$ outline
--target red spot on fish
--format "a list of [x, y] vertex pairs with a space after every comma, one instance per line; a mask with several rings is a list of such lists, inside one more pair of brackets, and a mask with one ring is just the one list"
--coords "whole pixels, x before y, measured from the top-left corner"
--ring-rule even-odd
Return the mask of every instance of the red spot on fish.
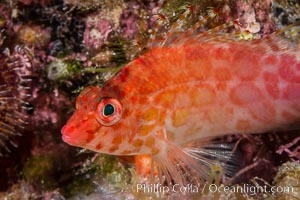
[[132, 103], [133, 104], [134, 104], [138, 103], [139, 99], [139, 97], [137, 96], [131, 96], [130, 100]]
[[274, 66], [278, 61], [277, 57], [273, 55], [269, 55], [269, 56], [265, 58], [265, 64], [267, 65]]
[[287, 86], [283, 89], [283, 98], [287, 100], [294, 101], [299, 101], [300, 99], [300, 84], [291, 84]]
[[[194, 46], [185, 48], [185, 52], [187, 59], [192, 60], [200, 60], [201, 58], [204, 59], [207, 57], [207, 51], [202, 48], [201, 44], [198, 43], [197, 47], [196, 45]], [[194, 50], [197, 49], [197, 51]]]
[[216, 86], [218, 90], [222, 90], [220, 91], [225, 90], [226, 90], [227, 86], [227, 83], [223, 81], [219, 82], [218, 82]]
[[124, 98], [125, 97], [127, 93], [123, 90], [121, 91], [119, 91], [118, 96], [120, 99]]
[[260, 64], [258, 63], [259, 57], [257, 56], [258, 54], [253, 52], [245, 53], [245, 51], [244, 51], [240, 50], [242, 51], [236, 53], [233, 59], [234, 59], [233, 65], [232, 68], [234, 72], [241, 80], [245, 81], [249, 81], [253, 80], [258, 77], [259, 74], [261, 70], [260, 68]]
[[276, 116], [276, 112], [274, 106], [271, 102], [266, 102], [266, 101], [264, 102], [260, 102], [256, 104], [253, 106], [249, 107], [249, 109], [253, 117], [261, 122], [266, 123], [270, 123], [274, 121], [275, 121], [274, 115], [275, 116]]
[[81, 98], [82, 101], [87, 101], [88, 100], [86, 95], [83, 95]]
[[122, 142], [123, 138], [122, 136], [119, 136], [112, 139], [112, 144], [118, 145]]
[[265, 85], [266, 89], [270, 96], [274, 98], [275, 99], [279, 98], [280, 91], [279, 88], [279, 80], [278, 75], [277, 75], [274, 73], [269, 72], [265, 72], [263, 75], [264, 81], [265, 81]]
[[88, 143], [92, 141], [95, 137], [94, 131], [90, 131], [88, 130], [86, 131], [87, 133], [86, 143]]
[[105, 146], [103, 144], [99, 142], [95, 147], [98, 151], [99, 150], [103, 148]]
[[249, 120], [241, 119], [240, 118], [237, 122], [236, 126], [237, 130], [242, 131], [246, 131], [251, 130], [251, 122], [250, 124]]
[[212, 50], [214, 53], [214, 59], [219, 60], [223, 60], [227, 58], [228, 58], [228, 54], [226, 50], [224, 48], [220, 47], [218, 48], [214, 48], [216, 49]]
[[224, 67], [220, 67], [220, 68], [215, 69], [215, 76], [217, 80], [222, 81], [226, 81], [231, 79], [232, 77], [231, 73], [229, 69]]
[[141, 57], [140, 57], [136, 59], [135, 58], [134, 62], [139, 64], [144, 65], [145, 64], [145, 60]]
[[118, 78], [120, 82], [125, 82], [127, 79], [129, 75], [129, 71], [130, 71], [129, 67], [124, 67], [120, 72], [118, 75]]
[[[152, 159], [150, 155], [138, 155], [136, 156], [135, 157], [135, 164], [137, 171], [137, 173], [145, 177], [150, 175], [151, 173], [151, 159]], [[155, 171], [155, 175], [157, 172], [158, 171]]]
[[280, 76], [285, 80], [289, 82], [300, 83], [300, 75], [297, 75], [297, 69], [299, 69], [299, 64], [296, 65], [296, 61], [295, 57], [288, 55], [284, 55], [286, 56], [282, 57], [279, 70]]
[[63, 133], [72, 132], [76, 129], [75, 128], [74, 126], [64, 126], [62, 129], [62, 131]]
[[262, 97], [261, 91], [255, 85], [248, 83], [243, 83], [245, 84], [241, 84], [232, 89], [230, 96], [233, 103], [239, 105], [244, 105], [261, 101]]
[[98, 101], [97, 101], [93, 103], [92, 106], [92, 110], [96, 110], [96, 109], [98, 105]]
[[119, 86], [118, 85], [114, 85], [111, 89], [113, 90], [111, 91], [115, 91], [113, 92], [119, 91]]
[[119, 149], [119, 146], [117, 145], [115, 145], [108, 149], [109, 152], [112, 153]]

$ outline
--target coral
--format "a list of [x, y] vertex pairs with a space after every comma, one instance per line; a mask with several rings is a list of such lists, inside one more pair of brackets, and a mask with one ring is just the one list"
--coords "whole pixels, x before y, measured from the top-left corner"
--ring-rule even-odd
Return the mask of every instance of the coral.
[[[34, 104], [34, 112], [36, 113], [40, 113], [37, 115], [33, 115], [31, 120], [38, 124], [39, 125], [35, 127], [38, 127], [46, 132], [57, 131], [59, 131], [60, 127], [65, 116], [62, 114], [66, 113], [66, 107], [70, 106], [71, 104], [70, 102], [64, 94], [64, 93], [59, 91], [57, 88], [54, 88], [50, 91], [45, 91], [41, 88], [37, 86], [33, 90], [33, 97], [32, 104]], [[33, 132], [40, 132], [38, 133], [42, 132], [38, 130], [33, 130]]]
[[276, 0], [278, 1], [273, 1], [272, 6], [272, 13], [271, 11], [272, 20], [276, 25], [279, 28], [281, 28], [287, 25], [294, 23], [298, 20], [300, 19], [300, 5], [298, 1], [297, 3], [297, 0], [286, 1]]
[[25, 199], [23, 200], [33, 199], [37, 199], [38, 197], [38, 195], [34, 192], [34, 188], [29, 184], [23, 181], [22, 181], [18, 183], [13, 185], [6, 193], [0, 193], [0, 197], [1, 199], [14, 200]]
[[47, 71], [48, 71], [47, 76], [50, 80], [56, 80], [65, 78], [68, 76], [70, 76], [75, 73], [79, 73], [82, 69], [80, 62], [75, 60], [69, 60], [57, 59], [53, 58], [52, 62], [46, 67], [48, 68]]
[[124, 6], [124, 2], [122, 1], [113, 1], [114, 5], [112, 6], [112, 2], [102, 2], [103, 6], [102, 4], [101, 10], [97, 10], [96, 12], [91, 14], [86, 17], [85, 21], [85, 25], [84, 38], [83, 42], [88, 49], [91, 50], [99, 50], [104, 43], [107, 43], [108, 40], [113, 37], [113, 33], [114, 35], [118, 30], [120, 25], [120, 21], [119, 21], [122, 13], [122, 9]]
[[139, 17], [133, 9], [135, 8], [137, 10], [139, 7], [136, 5], [131, 5], [131, 6], [123, 11], [122, 15], [121, 24], [122, 30], [124, 34], [125, 37], [131, 39], [135, 37], [138, 33], [139, 29], [138, 28], [138, 23]]
[[49, 4], [54, 3], [52, 2], [56, 0], [18, 0], [18, 2], [27, 6], [37, 4], [43, 6], [45, 6]]
[[49, 43], [50, 39], [50, 29], [44, 29], [39, 26], [35, 25], [22, 25], [18, 31], [18, 36], [17, 36], [21, 43], [28, 46], [33, 46], [37, 48], [40, 48], [45, 46]]
[[289, 162], [282, 164], [279, 168], [278, 172], [275, 177], [274, 180], [274, 185], [278, 188], [280, 188], [280, 191], [275, 194], [276, 198], [279, 199], [293, 199], [291, 198], [298, 199], [296, 198], [300, 196], [299, 182], [300, 178], [300, 164], [296, 162]]
[[[57, 43], [61, 43], [62, 45], [61, 53], [74, 52], [80, 52], [82, 48], [82, 42], [81, 44], [83, 38], [84, 24], [81, 18], [76, 17], [76, 10], [68, 7], [64, 7], [64, 6], [60, 4], [54, 5], [47, 6], [43, 9], [34, 7], [27, 14], [31, 17], [38, 17], [37, 22], [50, 25], [51, 27], [51, 41]], [[67, 11], [64, 9], [70, 9]], [[51, 49], [47, 50], [51, 52]]]
[[265, 0], [267, 1], [263, 1], [253, 0], [249, 1], [239, 0], [240, 1], [236, 1], [236, 7], [238, 19], [237, 20], [239, 27], [241, 31], [248, 31], [251, 33], [253, 33], [268, 34], [272, 32], [274, 28], [272, 25], [271, 20], [269, 16], [270, 11], [271, 1]]
[[94, 198], [103, 199], [110, 197], [115, 197], [121, 195], [121, 191], [130, 191], [131, 187], [130, 180], [129, 171], [122, 165], [117, 161], [115, 157], [107, 155], [97, 155], [97, 154], [92, 157], [87, 159], [81, 164], [81, 168], [76, 172], [77, 177], [75, 179], [71, 184], [66, 187], [66, 191], [64, 192], [67, 197], [73, 196], [73, 198], [80, 196], [84, 196], [88, 199], [94, 197]]
[[247, 30], [252, 33], [256, 33], [260, 31], [260, 25], [256, 20], [255, 16], [255, 12], [254, 8], [245, 1], [241, 0], [242, 1], [237, 1], [238, 13], [238, 18], [241, 28], [242, 32], [243, 31]]
[[86, 21], [86, 28], [84, 34], [84, 43], [86, 46], [86, 47], [94, 49], [99, 49], [108, 38], [109, 34], [113, 31], [112, 28], [112, 27], [109, 21], [103, 17], [99, 15], [95, 15], [97, 16], [89, 16]]
[[38, 194], [35, 190], [33, 186], [28, 183], [24, 181], [20, 181], [12, 186], [8, 191], [4, 193], [0, 193], [0, 199], [11, 200], [21, 200], [19, 199], [26, 200], [45, 199], [61, 200], [65, 200], [65, 198], [63, 196], [58, 190], [48, 191], [43, 194]]
[[102, 6], [106, 1], [90, 0], [83, 1], [79, 0], [64, 0], [64, 4], [72, 6], [75, 6], [82, 10], [89, 10], [96, 9]]

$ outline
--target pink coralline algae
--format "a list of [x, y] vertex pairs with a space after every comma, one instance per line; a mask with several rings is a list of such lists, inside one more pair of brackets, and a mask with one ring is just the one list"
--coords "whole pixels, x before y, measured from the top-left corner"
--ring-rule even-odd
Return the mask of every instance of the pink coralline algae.
[[265, 1], [253, 0], [249, 1], [239, 0], [237, 2], [236, 0], [236, 5], [238, 21], [241, 31], [248, 31], [251, 33], [261, 33], [266, 34], [270, 33], [273, 29], [270, 17], [268, 13], [270, 12], [271, 3], [269, 0]]
[[125, 37], [130, 39], [134, 38], [137, 34], [139, 30], [138, 27], [139, 24], [138, 23], [139, 17], [136, 15], [135, 15], [133, 11], [129, 9], [125, 9], [122, 15], [121, 22], [122, 31], [123, 31]]
[[142, 30], [147, 32], [152, 28], [154, 28], [156, 19], [154, 16], [159, 13], [159, 9], [162, 7], [163, 1], [149, 1], [148, 3], [144, 2], [143, 4], [138, 3], [134, 1], [129, 1], [127, 7], [123, 11], [120, 20], [121, 32], [123, 36], [127, 39], [132, 39], [137, 37], [137, 36], [141, 31]]
[[84, 43], [87, 48], [92, 49], [99, 49], [107, 39], [110, 33], [113, 31], [112, 28], [111, 24], [109, 20], [97, 15], [93, 16], [89, 16], [86, 21], [86, 27], [84, 33]]
[[32, 121], [39, 124], [39, 127], [44, 127], [46, 130], [57, 129], [61, 126], [62, 117], [64, 116], [65, 108], [71, 105], [70, 101], [68, 101], [65, 95], [58, 91], [58, 89], [54, 89], [50, 94], [39, 90], [42, 88], [36, 87], [33, 90], [33, 98], [32, 102], [35, 106], [35, 112], [40, 114], [32, 116]]

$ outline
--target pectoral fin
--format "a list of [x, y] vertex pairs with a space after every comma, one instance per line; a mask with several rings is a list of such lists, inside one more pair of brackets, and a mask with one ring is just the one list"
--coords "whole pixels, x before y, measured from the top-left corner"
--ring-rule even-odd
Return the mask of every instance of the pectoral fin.
[[213, 169], [217, 169], [216, 166], [220, 166], [223, 170], [225, 175], [230, 175], [235, 167], [233, 165], [234, 162], [229, 163], [232, 160], [231, 145], [224, 144], [220, 143], [216, 143], [208, 142], [210, 143], [196, 142], [188, 145], [184, 147], [180, 147], [169, 141], [165, 137], [161, 136], [157, 136], [160, 140], [160, 144], [161, 148], [159, 153], [153, 156], [153, 162], [154, 162], [158, 172], [158, 176], [161, 184], [166, 183], [169, 185], [177, 184], [182, 185], [192, 184], [200, 186], [209, 178], [210, 180], [212, 178], [209, 176], [217, 173]]

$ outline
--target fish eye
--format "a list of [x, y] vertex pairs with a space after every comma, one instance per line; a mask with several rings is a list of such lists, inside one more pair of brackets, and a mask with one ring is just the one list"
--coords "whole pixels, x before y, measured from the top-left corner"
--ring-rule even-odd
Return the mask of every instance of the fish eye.
[[107, 97], [103, 98], [102, 98], [97, 107], [96, 114], [96, 118], [98, 122], [105, 126], [110, 126], [114, 124], [120, 120], [122, 112], [122, 106], [120, 102], [116, 99]]
[[103, 109], [103, 114], [106, 118], [107, 117], [113, 114], [115, 110], [114, 106], [111, 104], [109, 103], [105, 105]]

